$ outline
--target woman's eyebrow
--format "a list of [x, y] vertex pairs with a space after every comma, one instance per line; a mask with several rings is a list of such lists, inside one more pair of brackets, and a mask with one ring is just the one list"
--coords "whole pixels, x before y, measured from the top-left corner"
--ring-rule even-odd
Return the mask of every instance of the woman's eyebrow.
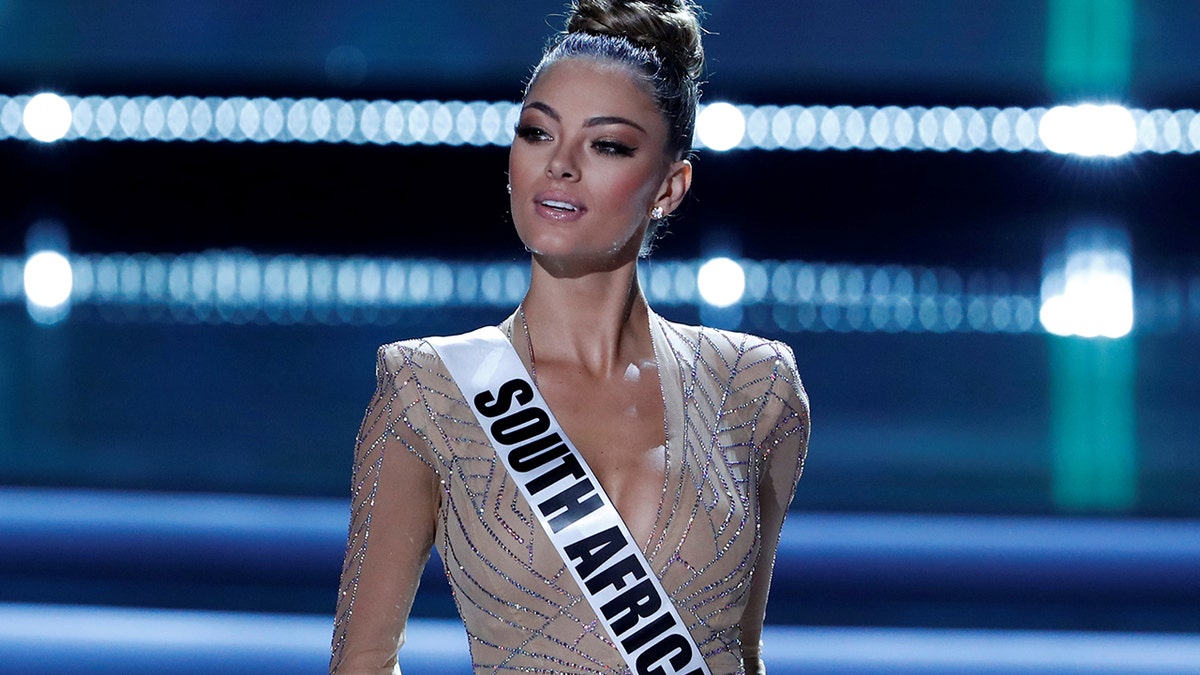
[[[591, 127], [615, 124], [627, 125], [640, 131], [646, 134], [646, 129], [634, 121], [624, 117], [618, 116], [598, 116], [587, 119], [584, 123], [583, 127]], [[525, 104], [524, 109], [534, 109], [542, 112], [551, 118], [556, 121], [561, 122], [561, 116], [552, 106], [540, 101], [533, 101]]]
[[646, 134], [646, 131], [642, 126], [630, 119], [618, 116], [598, 116], [590, 118], [584, 123], [584, 127], [590, 127], [614, 124], [628, 125]]
[[539, 110], [556, 121], [561, 121], [561, 117], [555, 109], [547, 104], [539, 101], [533, 101], [525, 104], [522, 110], [532, 109]]

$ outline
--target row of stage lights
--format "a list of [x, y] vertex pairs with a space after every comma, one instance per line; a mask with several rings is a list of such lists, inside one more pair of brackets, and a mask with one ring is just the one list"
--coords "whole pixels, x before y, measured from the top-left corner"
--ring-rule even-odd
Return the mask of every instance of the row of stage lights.
[[[45, 251], [25, 260], [0, 258], [0, 301], [26, 301], [34, 318], [50, 324], [62, 319], [71, 306], [94, 307], [105, 319], [223, 323], [330, 324], [388, 323], [400, 318], [402, 309], [513, 308], [528, 288], [528, 263], [505, 262], [485, 263], [304, 256], [264, 256], [235, 252], [170, 255], [88, 255], [68, 257]], [[648, 299], [657, 306], [699, 306], [704, 310], [732, 310], [742, 315], [735, 323], [774, 323], [767, 327], [790, 331], [829, 330], [842, 331], [933, 332], [967, 331], [1021, 333], [1037, 330], [1037, 296], [1017, 293], [1006, 275], [974, 275], [965, 281], [953, 270], [897, 267], [873, 267], [715, 258], [707, 261], [656, 261], [644, 263], [641, 272]]]
[[[36, 95], [0, 96], [0, 139], [81, 140], [304, 142], [417, 145], [509, 145], [519, 113], [519, 104], [508, 102], [371, 101], [334, 99], [62, 96], [44, 92]], [[695, 146], [720, 151], [735, 149], [842, 150], [1027, 151], [1113, 157], [1133, 153], [1193, 153], [1200, 150], [1200, 118], [1195, 110], [1144, 110], [1093, 104], [1047, 108], [844, 106], [754, 106], [717, 102], [701, 106], [696, 129]]]
[[[0, 304], [24, 302], [34, 320], [51, 325], [64, 319], [74, 306], [93, 309], [102, 319], [118, 321], [171, 321], [189, 323], [340, 324], [389, 323], [402, 319], [405, 309], [513, 308], [522, 298], [529, 284], [528, 262], [487, 262], [269, 255], [222, 251], [179, 255], [66, 255], [45, 249], [24, 259], [0, 256]], [[782, 331], [1047, 333], [1119, 337], [1133, 329], [1134, 299], [1128, 258], [1117, 252], [1076, 251], [1041, 279], [1016, 279], [1001, 273], [960, 274], [952, 269], [716, 259], [701, 261], [645, 261], [640, 272], [647, 298], [656, 306], [693, 306], [731, 327]], [[1200, 279], [1163, 283], [1139, 300], [1140, 326], [1169, 330], [1200, 317]]]

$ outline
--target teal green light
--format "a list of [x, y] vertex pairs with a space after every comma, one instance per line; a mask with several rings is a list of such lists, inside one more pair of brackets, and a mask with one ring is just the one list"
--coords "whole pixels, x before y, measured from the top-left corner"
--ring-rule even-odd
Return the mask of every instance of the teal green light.
[[1048, 85], [1058, 96], [1121, 95], [1127, 90], [1131, 79], [1134, 9], [1133, 0], [1049, 0], [1048, 13], [1046, 76]]
[[1089, 339], [1073, 337], [1050, 337], [1053, 468], [1053, 495], [1058, 508], [1073, 512], [1118, 512], [1131, 510], [1137, 499], [1137, 468], [1135, 426], [1135, 348], [1132, 336], [1118, 339]]

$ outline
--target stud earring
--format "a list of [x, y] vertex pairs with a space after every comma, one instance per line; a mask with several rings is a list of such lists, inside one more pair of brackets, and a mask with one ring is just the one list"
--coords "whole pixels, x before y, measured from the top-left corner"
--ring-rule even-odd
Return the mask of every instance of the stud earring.
[[660, 206], [656, 206], [651, 210], [650, 217], [653, 220], [661, 220], [664, 216], [664, 209]]
[[509, 195], [510, 194], [511, 196], [512, 192], [512, 188], [511, 183], [510, 183], [506, 185], [506, 189]]

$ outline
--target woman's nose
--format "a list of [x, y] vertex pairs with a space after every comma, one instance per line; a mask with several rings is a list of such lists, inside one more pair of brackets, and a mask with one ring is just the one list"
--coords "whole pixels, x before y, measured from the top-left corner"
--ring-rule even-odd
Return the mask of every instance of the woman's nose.
[[572, 154], [568, 151], [563, 150], [555, 153], [550, 159], [546, 168], [547, 173], [551, 178], [569, 180], [578, 179], [579, 175], [579, 170]]

